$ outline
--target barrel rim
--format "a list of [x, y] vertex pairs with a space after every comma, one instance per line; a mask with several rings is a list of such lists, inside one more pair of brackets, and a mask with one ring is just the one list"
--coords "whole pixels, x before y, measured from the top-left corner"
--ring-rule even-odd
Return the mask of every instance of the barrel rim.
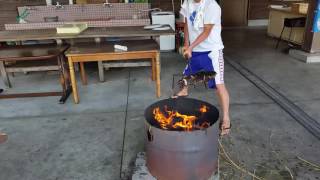
[[[148, 126], [154, 128], [164, 131], [169, 132], [176, 132], [189, 133], [193, 133], [199, 131], [205, 131], [209, 128], [215, 125], [219, 119], [219, 110], [213, 105], [205, 101], [192, 98], [182, 97], [184, 98], [179, 97], [181, 98], [171, 98], [163, 99], [152, 104], [147, 107], [144, 112], [145, 121]], [[159, 107], [160, 104], [164, 104], [164, 102], [169, 101], [169, 102], [176, 101], [181, 101], [179, 100], [183, 101], [187, 100], [188, 101], [193, 101], [198, 103], [203, 104], [210, 107], [210, 111], [216, 113], [216, 118], [215, 120], [211, 120], [210, 125], [208, 128], [192, 130], [193, 131], [185, 131], [172, 129], [168, 130], [169, 129], [163, 129], [159, 127], [152, 125], [149, 119], [151, 118], [148, 118], [155, 107]]]

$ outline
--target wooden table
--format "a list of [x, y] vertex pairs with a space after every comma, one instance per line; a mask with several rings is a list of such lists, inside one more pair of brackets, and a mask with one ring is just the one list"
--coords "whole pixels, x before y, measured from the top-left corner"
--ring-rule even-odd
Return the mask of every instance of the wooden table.
[[51, 45], [31, 45], [27, 46], [21, 46], [1, 47], [0, 52], [0, 69], [1, 75], [5, 81], [9, 82], [4, 65], [4, 61], [9, 62], [34, 61], [43, 62], [48, 60], [57, 62], [55, 67], [51, 66], [49, 70], [58, 70], [60, 73], [60, 81], [62, 88], [62, 92], [43, 92], [31, 93], [9, 94], [0, 94], [0, 98], [10, 98], [29, 97], [52, 96], [61, 96], [60, 103], [64, 103], [68, 97], [71, 92], [70, 84], [69, 81], [69, 77], [66, 64], [64, 59], [64, 53], [69, 47], [65, 45], [63, 46]]
[[59, 44], [62, 40], [66, 39], [89, 38], [96, 38], [99, 42], [99, 38], [110, 37], [108, 38], [123, 37], [148, 37], [164, 35], [173, 35], [176, 33], [172, 30], [160, 31], [146, 30], [141, 26], [135, 26], [131, 27], [92, 27], [87, 29], [81, 33], [72, 35], [68, 34], [57, 34], [55, 29], [31, 30], [27, 30], [5, 31], [0, 31], [0, 42], [13, 41], [41, 40], [57, 40]]
[[[152, 66], [152, 80], [156, 80], [156, 96], [160, 98], [160, 57], [159, 46], [155, 41], [150, 39], [151, 40], [139, 40], [125, 41], [117, 42], [117, 44], [123, 45], [128, 47], [128, 51], [115, 51], [113, 43], [102, 43], [98, 44], [96, 43], [92, 43], [74, 44], [66, 53], [67, 58], [68, 56], [69, 67], [73, 92], [74, 101], [76, 104], [79, 103], [79, 97], [77, 88], [77, 84], [75, 76], [74, 63], [78, 62], [83, 63], [83, 62], [98, 61], [116, 61], [121, 60], [144, 59], [150, 59]], [[82, 80], [86, 82], [86, 75], [83, 66], [80, 66]]]
[[[4, 31], [0, 31], [0, 42], [14, 41], [15, 42], [33, 40], [56, 40], [58, 44], [62, 44], [63, 40], [71, 39], [86, 38], [94, 38], [96, 43], [103, 43], [101, 38], [119, 38], [142, 37], [158, 37], [162, 35], [175, 35], [175, 33], [172, 29], [163, 31], [146, 30], [141, 26], [130, 26], [128, 27], [95, 27], [89, 28], [79, 34], [74, 35], [66, 34], [57, 34], [55, 29], [31, 30]], [[126, 53], [128, 57], [134, 57], [138, 59], [148, 55], [151, 56], [148, 50], [143, 56], [143, 51], [135, 53], [134, 52]], [[77, 90], [74, 74], [74, 68], [72, 62], [71, 65], [69, 63], [70, 72], [73, 72], [70, 77], [74, 79], [73, 85], [74, 85], [73, 89]], [[160, 71], [156, 71], [156, 75], [159, 79], [156, 80], [158, 85], [157, 88], [157, 96], [160, 96]], [[113, 57], [118, 59], [122, 59], [123, 54], [119, 53], [115, 53], [108, 58]], [[159, 60], [159, 52], [157, 51], [155, 59], [156, 59], [158, 64], [153, 66], [159, 68], [160, 65]], [[76, 102], [79, 102], [78, 95], [74, 95]], [[85, 58], [81, 58], [81, 60], [74, 58], [80, 61], [85, 61]], [[96, 55], [97, 61], [102, 60], [97, 56]], [[80, 63], [80, 66], [83, 70], [83, 63]], [[70, 55], [70, 59], [74, 60]], [[111, 60], [116, 60], [115, 58]], [[77, 54], [73, 52], [73, 54]], [[154, 52], [151, 54], [155, 54]], [[94, 49], [91, 50], [94, 51]]]
[[[291, 18], [306, 17], [306, 14], [300, 13], [292, 12], [290, 8], [270, 8], [269, 18], [268, 31], [268, 35], [272, 37], [279, 38], [281, 33], [284, 26], [284, 22], [285, 18]], [[293, 28], [285, 28], [282, 35], [282, 39], [296, 44], [303, 44], [305, 31], [305, 27], [297, 27]]]

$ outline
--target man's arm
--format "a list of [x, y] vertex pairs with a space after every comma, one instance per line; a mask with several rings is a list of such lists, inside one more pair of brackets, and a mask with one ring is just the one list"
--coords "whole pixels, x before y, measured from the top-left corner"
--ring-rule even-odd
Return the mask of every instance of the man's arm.
[[184, 47], [187, 48], [188, 48], [190, 44], [189, 43], [189, 36], [188, 27], [188, 23], [187, 18], [185, 18], [184, 29]]
[[190, 47], [190, 51], [191, 50], [201, 43], [208, 38], [214, 25], [212, 24], [206, 24], [204, 25], [204, 29], [203, 31], [190, 46], [189, 49]]
[[214, 25], [212, 24], [206, 24], [204, 25], [204, 29], [203, 31], [190, 46], [186, 47], [186, 49], [184, 49], [184, 55], [187, 59], [191, 58], [192, 54], [192, 52], [193, 48], [194, 48], [208, 38]]

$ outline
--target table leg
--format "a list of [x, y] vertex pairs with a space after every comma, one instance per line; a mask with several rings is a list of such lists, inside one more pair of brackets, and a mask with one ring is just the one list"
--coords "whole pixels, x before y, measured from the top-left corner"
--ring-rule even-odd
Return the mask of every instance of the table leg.
[[103, 61], [98, 61], [98, 65], [99, 77], [100, 82], [104, 82], [105, 81], [104, 72], [104, 68]]
[[75, 75], [75, 71], [73, 62], [71, 57], [68, 57], [69, 68], [71, 80], [71, 82], [73, 93], [74, 102], [77, 104], [79, 103], [79, 98], [78, 93], [76, 80]]
[[63, 55], [62, 55], [60, 60], [61, 60], [63, 75], [64, 75], [66, 89], [70, 89], [71, 87], [70, 82], [70, 78], [68, 66], [65, 60], [66, 60], [66, 57]]
[[60, 55], [59, 57], [58, 55], [58, 61], [60, 68], [60, 81], [63, 91], [63, 93], [59, 101], [60, 104], [64, 104], [70, 95], [71, 93], [70, 81], [69, 79], [68, 72], [66, 70], [66, 65], [64, 55]]
[[59, 103], [62, 104], [64, 104], [70, 95], [71, 94], [71, 90], [70, 88], [66, 88], [66, 81], [63, 74], [61, 74], [60, 77], [60, 82], [63, 89], [62, 95], [60, 99], [59, 98]]
[[156, 94], [158, 98], [161, 96], [161, 89], [160, 74], [160, 52], [157, 52], [156, 57], [156, 69], [155, 67], [156, 71]]
[[2, 77], [4, 81], [4, 83], [7, 87], [11, 88], [12, 87], [7, 73], [5, 69], [4, 62], [5, 61], [0, 61], [0, 72]]
[[74, 67], [76, 73], [77, 72], [79, 71], [79, 63], [74, 63]]
[[65, 79], [63, 73], [63, 67], [62, 67], [63, 65], [61, 59], [61, 58], [59, 55], [57, 58], [58, 62], [60, 77], [60, 83], [62, 87], [63, 92], [64, 94], [66, 90], [66, 86], [65, 86], [66, 84]]
[[157, 79], [155, 78], [156, 72], [155, 70], [156, 66], [155, 68], [156, 64], [156, 59], [154, 58], [152, 58], [151, 61], [152, 72], [152, 76], [151, 77], [152, 81], [155, 81]]
[[85, 69], [84, 64], [83, 62], [80, 62], [80, 66], [81, 80], [83, 85], [87, 85], [87, 78]]

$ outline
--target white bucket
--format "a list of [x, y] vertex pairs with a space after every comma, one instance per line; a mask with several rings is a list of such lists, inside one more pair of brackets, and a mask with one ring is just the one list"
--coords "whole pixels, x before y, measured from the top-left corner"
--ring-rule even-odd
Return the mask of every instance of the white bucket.
[[46, 0], [46, 4], [48, 5], [52, 5], [52, 0]]

